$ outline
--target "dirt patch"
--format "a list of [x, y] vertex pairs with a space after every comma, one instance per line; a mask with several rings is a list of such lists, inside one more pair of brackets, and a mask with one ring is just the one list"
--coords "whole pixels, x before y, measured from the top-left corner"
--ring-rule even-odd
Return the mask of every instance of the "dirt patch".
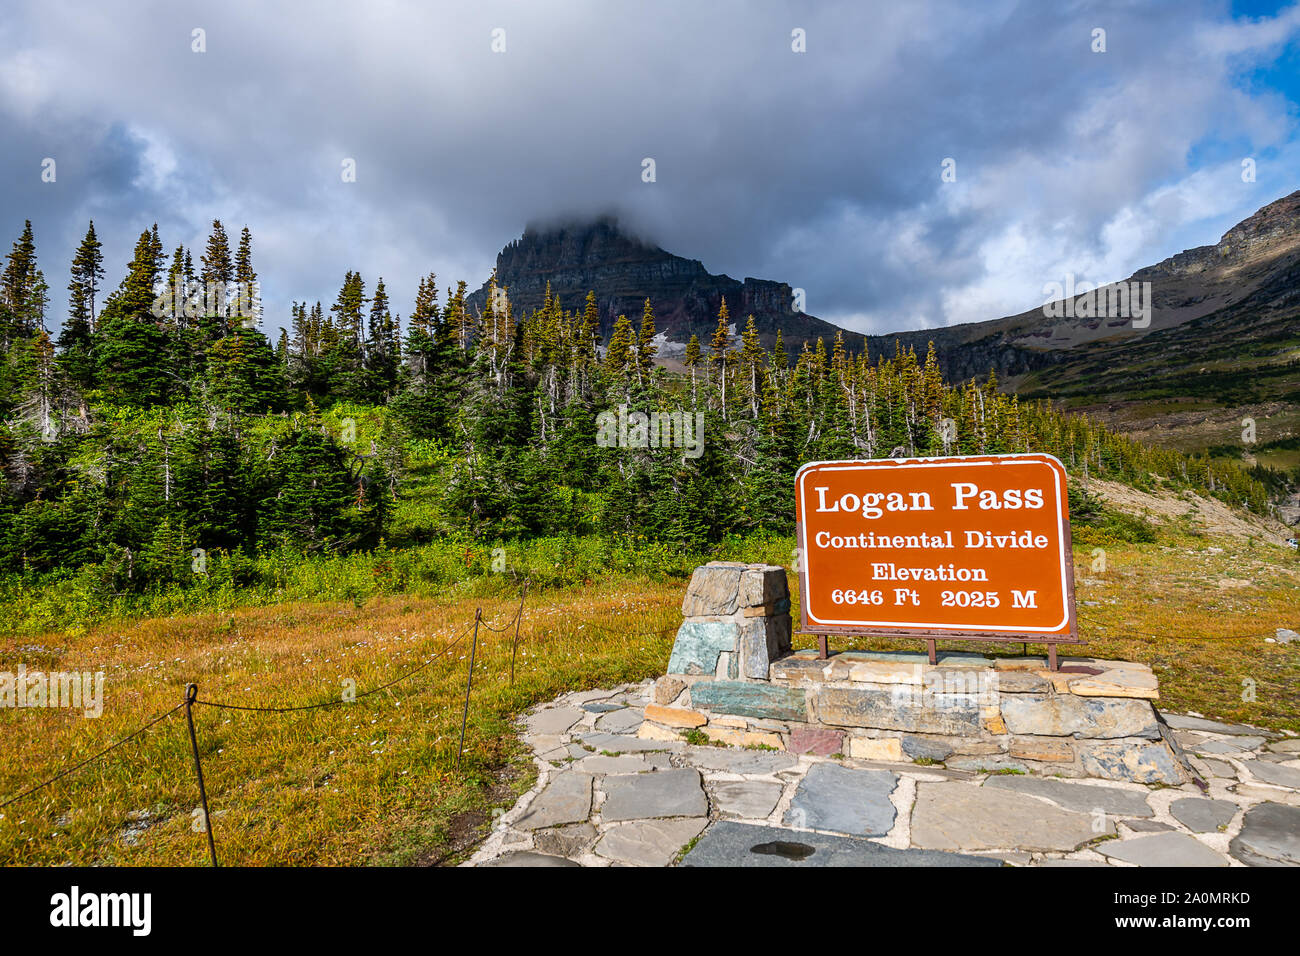
[[1147, 493], [1120, 483], [1093, 479], [1086, 483], [1088, 490], [1098, 495], [1113, 509], [1131, 515], [1148, 515], [1168, 521], [1188, 520], [1194, 528], [1208, 534], [1257, 539], [1280, 546], [1296, 532], [1274, 519], [1257, 516], [1236, 510], [1217, 499], [1203, 497], [1190, 492], [1175, 494], [1171, 492]]
[[449, 820], [446, 842], [412, 860], [411, 866], [456, 866], [470, 855], [474, 849], [488, 836], [493, 822], [491, 808], [503, 805], [507, 808], [516, 800], [520, 792], [519, 783], [528, 773], [527, 759], [510, 761], [492, 772], [493, 781], [481, 794], [484, 807], [488, 809], [470, 811], [454, 815]]

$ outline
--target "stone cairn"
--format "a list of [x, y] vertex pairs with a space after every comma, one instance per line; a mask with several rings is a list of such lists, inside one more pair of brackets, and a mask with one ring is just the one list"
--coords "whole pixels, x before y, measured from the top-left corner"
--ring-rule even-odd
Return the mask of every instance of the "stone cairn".
[[1179, 785], [1195, 776], [1175, 739], [1151, 702], [1158, 698], [1158, 682], [1148, 666], [1131, 662], [1064, 657], [1060, 671], [1049, 671], [1043, 657], [986, 657], [972, 653], [941, 652], [933, 666], [923, 652], [841, 652], [821, 661], [815, 651], [791, 651], [790, 597], [784, 568], [770, 565], [714, 562], [695, 569], [682, 608], [685, 619], [678, 632], [666, 675], [657, 681], [639, 736], [674, 741], [686, 736], [719, 744], [883, 761], [942, 763], [953, 769], [1026, 772]]

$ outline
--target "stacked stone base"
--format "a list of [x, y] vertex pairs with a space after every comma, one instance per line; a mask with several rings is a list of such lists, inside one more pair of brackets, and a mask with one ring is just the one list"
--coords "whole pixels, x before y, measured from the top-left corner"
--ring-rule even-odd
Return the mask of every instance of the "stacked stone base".
[[1054, 672], [1041, 657], [985, 657], [976, 654], [942, 653], [932, 666], [924, 653], [848, 651], [820, 661], [814, 651], [789, 652], [789, 605], [783, 568], [716, 563], [697, 569], [683, 606], [687, 619], [679, 632], [667, 675], [657, 682], [639, 735], [659, 739], [698, 739], [720, 744], [894, 762], [941, 763], [953, 769], [1100, 778], [1148, 784], [1182, 785], [1195, 775], [1152, 703], [1158, 696], [1158, 681], [1146, 664], [1067, 657]]

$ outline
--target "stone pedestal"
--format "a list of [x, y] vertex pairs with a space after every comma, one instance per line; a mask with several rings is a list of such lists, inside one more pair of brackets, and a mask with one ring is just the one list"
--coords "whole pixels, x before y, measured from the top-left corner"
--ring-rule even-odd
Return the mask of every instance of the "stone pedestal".
[[1042, 657], [993, 657], [942, 651], [932, 666], [921, 652], [842, 652], [820, 661], [814, 651], [791, 652], [790, 600], [784, 568], [716, 562], [696, 569], [683, 602], [684, 621], [679, 630], [666, 676], [658, 680], [641, 735], [664, 739], [699, 733], [713, 742], [873, 760], [942, 763], [955, 769], [1038, 773], [1176, 785], [1187, 782], [1193, 775], [1176, 742], [1151, 702], [1159, 697], [1157, 679], [1146, 664], [1065, 657], [1060, 671], [1050, 671]]

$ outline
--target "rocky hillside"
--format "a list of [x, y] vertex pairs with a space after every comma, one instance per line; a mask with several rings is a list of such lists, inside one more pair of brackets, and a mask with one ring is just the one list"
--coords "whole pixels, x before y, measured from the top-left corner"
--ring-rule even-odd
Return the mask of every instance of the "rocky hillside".
[[[1258, 333], [1284, 352], [1300, 329], [1300, 195], [1299, 191], [1272, 203], [1226, 232], [1218, 244], [1190, 249], [1139, 271], [1120, 284], [1151, 282], [1152, 307], [1148, 324], [1144, 317], [1087, 315], [1083, 297], [1065, 299], [1013, 316], [978, 323], [869, 337], [871, 349], [892, 349], [895, 339], [922, 350], [932, 338], [940, 348], [946, 373], [954, 380], [987, 373], [991, 366], [1005, 377], [1075, 363], [1080, 354], [1103, 359], [1107, 368], [1120, 354], [1172, 352], [1177, 365], [1201, 351], [1193, 347], [1210, 327], [1231, 328], [1234, 335]], [[1257, 353], [1261, 358], [1271, 352], [1266, 347]]]
[[[793, 308], [793, 290], [784, 282], [753, 278], [737, 279], [709, 273], [699, 260], [681, 258], [621, 230], [616, 220], [608, 217], [594, 221], [541, 228], [530, 226], [498, 254], [496, 267], [497, 283], [506, 287], [516, 316], [541, 306], [548, 282], [566, 310], [582, 311], [588, 290], [595, 290], [600, 308], [602, 334], [607, 336], [620, 313], [639, 323], [645, 298], [650, 298], [656, 310], [656, 324], [664, 339], [659, 354], [668, 359], [680, 354], [693, 333], [706, 344], [714, 330], [721, 301], [725, 297], [734, 323], [742, 329], [747, 316], [752, 313], [764, 345], [771, 345], [779, 328], [792, 350], [823, 335], [829, 340], [839, 328]], [[468, 298], [471, 309], [484, 309], [490, 288], [487, 282]]]
[[[1064, 300], [1007, 318], [946, 328], [870, 337], [870, 349], [893, 351], [895, 340], [923, 351], [933, 339], [948, 379], [985, 378], [992, 367], [1005, 385], [1025, 398], [1049, 398], [1092, 415], [1144, 441], [1192, 452], [1207, 450], [1288, 470], [1300, 465], [1300, 217], [1300, 190], [1269, 204], [1225, 233], [1218, 243], [1187, 250], [1136, 272], [1125, 283], [1150, 283], [1150, 321], [1121, 316], [1081, 316], [1077, 297], [1068, 311]], [[1243, 423], [1256, 422], [1256, 442], [1242, 442]]]

